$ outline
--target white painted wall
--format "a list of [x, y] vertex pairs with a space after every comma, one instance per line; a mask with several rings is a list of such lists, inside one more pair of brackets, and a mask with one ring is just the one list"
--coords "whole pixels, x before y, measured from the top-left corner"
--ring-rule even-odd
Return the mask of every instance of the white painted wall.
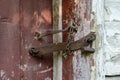
[[106, 59], [105, 57], [106, 61], [105, 66], [106, 75], [120, 75], [120, 0], [105, 0], [105, 26], [104, 30], [105, 28], [104, 37], [104, 52]]
[[92, 75], [91, 80], [105, 80], [105, 75], [104, 66], [105, 62], [104, 49], [104, 42], [103, 44], [104, 40], [103, 41], [104, 37], [104, 0], [92, 0], [92, 12], [94, 13], [92, 17], [95, 21], [94, 26], [95, 29], [93, 29], [91, 30], [96, 32], [96, 35], [97, 37], [95, 43], [96, 52], [94, 53], [95, 67], [91, 68], [95, 70], [93, 71], [91, 77]]
[[92, 74], [95, 79], [90, 79], [93, 80], [120, 80], [120, 78], [119, 76], [113, 77], [106, 77], [105, 79], [105, 75], [111, 76], [120, 75], [120, 0], [94, 0], [92, 1], [93, 3], [93, 10], [92, 10], [94, 13], [93, 17], [95, 20], [95, 25], [94, 25], [97, 36], [97, 39], [95, 44], [96, 50], [96, 52], [94, 56], [95, 60], [95, 70]]

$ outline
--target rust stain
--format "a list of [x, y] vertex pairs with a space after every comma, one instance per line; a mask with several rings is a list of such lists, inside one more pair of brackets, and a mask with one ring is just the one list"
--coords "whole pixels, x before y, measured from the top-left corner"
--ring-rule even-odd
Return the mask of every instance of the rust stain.
[[[73, 11], [75, 6], [75, 4], [74, 0], [63, 0], [62, 3], [62, 14], [63, 24], [63, 28], [67, 27], [72, 20], [72, 25], [74, 21], [75, 23], [75, 19]], [[73, 80], [73, 70], [72, 57], [73, 59], [72, 55], [70, 56], [66, 59], [63, 60], [63, 71], [62, 69], [63, 73], [63, 80]], [[66, 31], [64, 34], [63, 32], [63, 41], [66, 42], [68, 34], [67, 33]]]
[[[78, 30], [77, 34], [75, 36], [75, 40], [77, 40], [88, 34], [90, 31], [90, 25], [91, 27], [94, 23], [94, 19], [92, 22], [91, 17], [91, 9], [92, 1], [90, 0], [83, 0], [65, 1], [63, 0], [63, 27], [66, 27], [68, 25], [69, 21], [69, 20], [73, 20], [73, 23], [77, 24]], [[82, 52], [78, 51], [73, 54], [75, 55], [71, 55], [68, 59], [63, 61], [63, 73], [64, 77], [63, 75], [63, 80], [90, 80], [91, 74], [90, 76], [91, 70], [91, 66], [95, 65], [94, 64], [94, 60], [92, 59], [93, 57], [89, 55], [81, 55], [81, 53]], [[67, 34], [65, 33], [63, 37], [64, 39], [65, 42], [66, 40], [66, 38]], [[68, 73], [70, 74], [67, 74]]]
[[[53, 65], [53, 61], [51, 57], [43, 60], [37, 59], [35, 59], [29, 55], [28, 50], [30, 46], [39, 46], [46, 43], [52, 43], [52, 36], [46, 37], [42, 39], [46, 42], [39, 42], [33, 39], [34, 38], [34, 34], [32, 34], [36, 31], [43, 31], [52, 29], [52, 0], [44, 0], [46, 1], [40, 0], [20, 0], [20, 4], [18, 0], [10, 0], [12, 1], [5, 0], [1, 0], [0, 3], [0, 45], [1, 43], [0, 50], [1, 55], [0, 58], [0, 69], [1, 69], [0, 74], [0, 79], [11, 80], [20, 80], [18, 79], [25, 80], [31, 80], [29, 79], [36, 80], [40, 79], [43, 80], [52, 80], [53, 78], [53, 68], [52, 70]], [[90, 32], [90, 26], [94, 26], [94, 19], [90, 20], [91, 16], [90, 17], [91, 11], [92, 0], [63, 0], [63, 10], [62, 8], [63, 16], [63, 28], [64, 28], [69, 25], [70, 20], [79, 27], [78, 31], [75, 37], [75, 40], [79, 39], [85, 35]], [[71, 80], [75, 79], [80, 80], [90, 80], [91, 66], [94, 66], [94, 59], [91, 57], [83, 57], [80, 52], [81, 51], [77, 51], [76, 54], [70, 56], [65, 60], [63, 60], [63, 80]], [[67, 32], [63, 34], [64, 41], [66, 41], [67, 36]], [[7, 24], [10, 23], [9, 25]]]

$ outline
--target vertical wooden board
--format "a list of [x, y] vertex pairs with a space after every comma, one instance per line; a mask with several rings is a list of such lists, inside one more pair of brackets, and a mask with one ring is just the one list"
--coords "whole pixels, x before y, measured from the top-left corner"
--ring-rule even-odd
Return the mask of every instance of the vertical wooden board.
[[[92, 26], [93, 24], [93, 20], [91, 21], [91, 16], [90, 18], [91, 12], [91, 2], [92, 4], [91, 0], [68, 0], [70, 1], [63, 0], [63, 27], [69, 26], [68, 25], [70, 20], [74, 21], [72, 23], [76, 25], [78, 27], [78, 31], [75, 36], [74, 39], [75, 40], [81, 39], [82, 37], [86, 35], [90, 32], [90, 27], [92, 22]], [[63, 61], [63, 80], [90, 80], [91, 76], [91, 66], [94, 66], [94, 61], [92, 55], [82, 54], [81, 55], [81, 51], [77, 51], [73, 53], [75, 54], [68, 57], [68, 58]], [[66, 41], [66, 37], [67, 35], [66, 33], [63, 35], [64, 41]]]
[[0, 0], [0, 80], [19, 80], [20, 78], [20, 71], [19, 67], [20, 61], [20, 35], [19, 18], [19, 0]]
[[[62, 28], [62, 0], [52, 0], [52, 3], [53, 7], [52, 5], [53, 9], [53, 30], [61, 30]], [[61, 53], [63, 52], [59, 51], [61, 52], [53, 52], [53, 80], [62, 80], [62, 57]], [[58, 43], [62, 42], [62, 33], [57, 33], [59, 34], [54, 34], [53, 37], [53, 43]]]
[[[88, 54], [90, 53], [86, 54], [82, 54], [81, 51], [77, 51], [74, 53], [73, 62], [74, 78], [74, 80], [90, 80], [91, 78], [91, 66], [94, 66], [94, 61], [92, 55]], [[78, 27], [78, 31], [75, 37], [75, 40], [77, 40], [88, 34], [90, 31], [90, 27], [91, 19], [90, 21], [91, 16], [90, 18], [91, 12], [91, 0], [76, 0], [75, 2], [77, 6], [76, 9], [79, 11], [77, 16], [80, 16], [75, 18], [79, 19], [80, 17], [80, 21], [81, 20], [79, 24], [80, 24]], [[76, 11], [75, 13], [77, 13]]]
[[[73, 18], [73, 12], [72, 11], [74, 8], [74, 0], [62, 0], [62, 21], [63, 25], [62, 23], [64, 29], [65, 28], [68, 26], [69, 26], [70, 21], [73, 20], [74, 16]], [[70, 56], [65, 59], [63, 57], [63, 68], [62, 66], [63, 70], [62, 68], [63, 74], [63, 80], [73, 80], [73, 68], [72, 59], [73, 55]], [[63, 41], [66, 42], [68, 34], [67, 33], [66, 31], [64, 34], [63, 32]]]
[[104, 14], [105, 4], [104, 6], [105, 2], [104, 1], [106, 0], [92, 0], [92, 14], [93, 12], [92, 17], [95, 21], [94, 22], [93, 20], [96, 34], [95, 48], [96, 46], [95, 50], [96, 50], [94, 54], [95, 66], [94, 68], [93, 66], [94, 72], [92, 74], [94, 75], [95, 79], [93, 80], [105, 80], [105, 72], [104, 68], [105, 62], [105, 57], [104, 48], [105, 50], [104, 45], [104, 20], [105, 22], [104, 18]]
[[[62, 23], [63, 27], [64, 28], [65, 28], [71, 25], [68, 25], [72, 22], [73, 25], [74, 21], [75, 20], [73, 10], [74, 12], [74, 7], [75, 5], [74, 0], [62, 0], [62, 21], [63, 25]], [[63, 68], [62, 66], [63, 70], [62, 68], [63, 74], [63, 80], [73, 80], [73, 62], [72, 64], [73, 55], [68, 56], [65, 60], [63, 57]], [[63, 41], [66, 42], [67, 41], [68, 33], [69, 32], [64, 32], [63, 35]], [[71, 39], [73, 42], [74, 37], [73, 39]]]
[[52, 80], [53, 74], [52, 76], [53, 69], [53, 65], [52, 54], [51, 57], [44, 58], [42, 59], [43, 60], [34, 58], [29, 55], [28, 51], [30, 47], [36, 47], [41, 45], [41, 46], [48, 43], [52, 43], [52, 36], [50, 36], [44, 37], [42, 41], [40, 41], [40, 42], [34, 39], [34, 32], [38, 31], [43, 32], [47, 31], [48, 30], [52, 30], [52, 0], [21, 0], [21, 4], [20, 2], [21, 8], [21, 38], [22, 36], [21, 43], [21, 51], [22, 49], [21, 56], [21, 80]]

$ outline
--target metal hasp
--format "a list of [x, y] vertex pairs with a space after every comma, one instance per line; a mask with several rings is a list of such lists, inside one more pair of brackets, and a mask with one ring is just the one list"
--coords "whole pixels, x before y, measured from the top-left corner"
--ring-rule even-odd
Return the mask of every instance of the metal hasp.
[[[87, 36], [86, 36], [82, 38], [79, 40], [75, 41], [70, 44], [70, 50], [72, 51], [81, 50], [82, 53], [94, 53], [95, 51], [96, 50], [92, 48], [92, 44], [93, 42], [96, 38], [96, 36], [94, 32], [89, 33]], [[55, 51], [66, 51], [66, 47], [67, 43], [65, 42], [62, 43], [52, 44], [41, 45], [43, 46], [31, 48], [29, 50], [30, 55], [34, 57], [42, 57], [50, 54]]]
[[34, 32], [36, 33], [34, 34], [36, 39], [40, 41], [43, 37], [55, 34], [62, 32], [64, 32], [68, 31], [71, 27], [73, 31], [76, 32], [77, 32], [77, 29], [73, 27], [67, 26], [69, 27], [64, 28], [66, 29], [60, 30], [50, 30], [43, 33], [38, 32]]

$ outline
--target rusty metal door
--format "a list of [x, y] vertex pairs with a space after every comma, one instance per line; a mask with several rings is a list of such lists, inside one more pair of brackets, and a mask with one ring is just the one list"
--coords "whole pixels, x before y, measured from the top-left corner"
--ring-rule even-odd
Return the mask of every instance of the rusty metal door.
[[[56, 80], [52, 77], [54, 76], [53, 65], [54, 67], [53, 60], [53, 56], [51, 55], [44, 57], [44, 59], [33, 58], [33, 57], [29, 55], [29, 48], [33, 46], [38, 46], [50, 43], [53, 43], [53, 36], [48, 36], [43, 38], [41, 42], [37, 41], [34, 37], [34, 33], [38, 31], [41, 33], [53, 29], [53, 24], [55, 20], [53, 20], [53, 0], [0, 0], [0, 80]], [[73, 36], [73, 41], [77, 40], [88, 34], [93, 26], [94, 20], [91, 19], [90, 15], [92, 14], [91, 11], [92, 0], [62, 0], [62, 17], [62, 25], [64, 29], [68, 25], [70, 20], [72, 20], [73, 24], [77, 24], [78, 30], [74, 38]], [[92, 55], [82, 55], [80, 50], [78, 50], [71, 55], [66, 59], [62, 59], [62, 68], [61, 73], [62, 71], [62, 76], [61, 80], [90, 80], [91, 76], [91, 66], [94, 66], [94, 61]], [[64, 43], [67, 39], [67, 32], [66, 32], [64, 33], [63, 34], [63, 41]]]

